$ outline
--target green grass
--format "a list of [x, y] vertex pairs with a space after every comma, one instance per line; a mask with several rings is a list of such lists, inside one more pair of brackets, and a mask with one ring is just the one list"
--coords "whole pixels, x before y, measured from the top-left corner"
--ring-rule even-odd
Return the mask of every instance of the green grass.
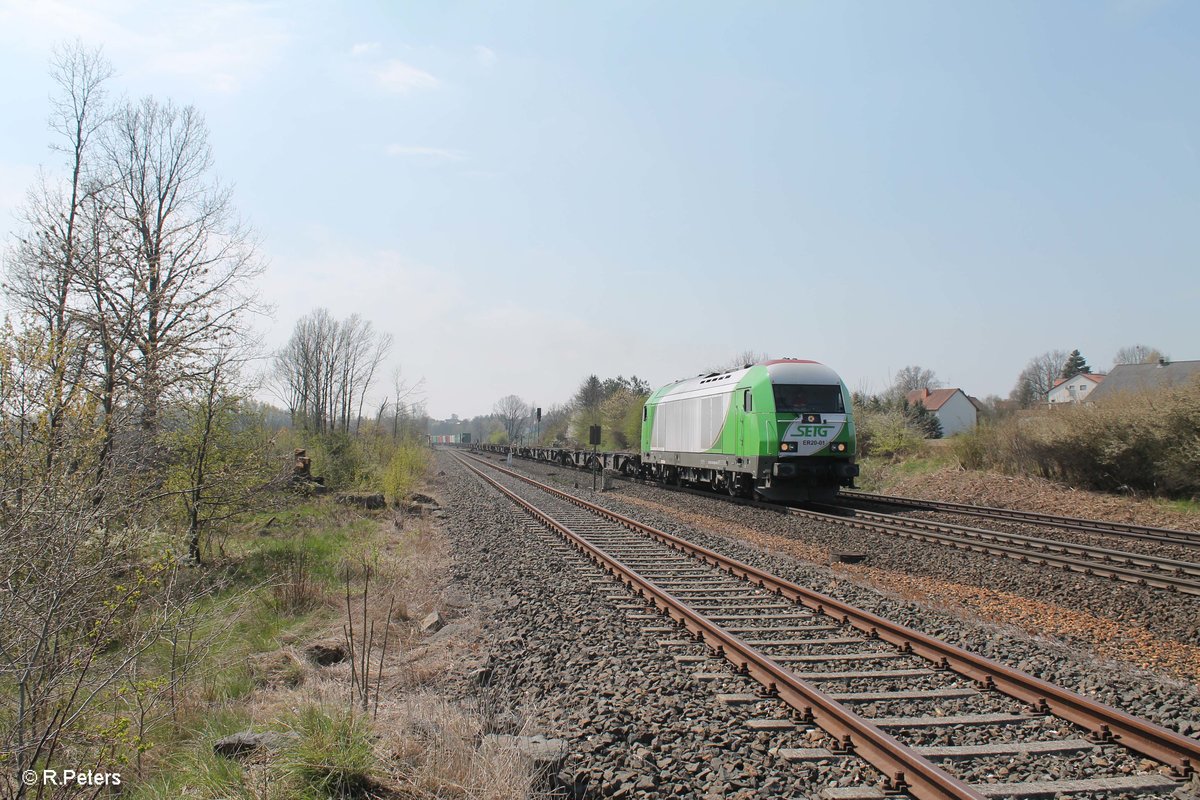
[[247, 712], [238, 708], [222, 708], [206, 713], [195, 730], [188, 731], [184, 739], [156, 768], [155, 775], [144, 781], [126, 781], [128, 797], [132, 800], [153, 800], [184, 797], [211, 798], [250, 798], [254, 796], [245, 789], [243, 768], [239, 762], [216, 755], [212, 748], [213, 742], [227, 735], [251, 728], [251, 721]]
[[1159, 499], [1154, 502], [1169, 510], [1191, 515], [1200, 515], [1200, 500], [1190, 499], [1167, 500]]
[[889, 458], [866, 457], [858, 460], [860, 475], [856, 480], [856, 487], [864, 491], [875, 492], [887, 492], [899, 479], [931, 473], [946, 467], [957, 466], [957, 461], [953, 454], [942, 449], [929, 449], [924, 454], [895, 461]]
[[290, 725], [301, 737], [283, 753], [281, 768], [297, 797], [324, 800], [331, 798], [354, 798], [363, 796], [370, 787], [376, 766], [376, 758], [372, 744], [370, 723], [366, 716], [339, 711], [329, 712], [313, 705], [300, 711]]
[[[278, 583], [281, 563], [287, 558], [301, 553], [316, 595], [337, 593], [344, 558], [372, 540], [379, 522], [320, 498], [263, 515], [242, 526], [225, 545], [231, 561], [225, 565], [228, 582], [192, 607], [200, 619], [192, 641], [210, 643], [192, 668], [191, 693], [204, 705], [200, 716], [174, 727], [168, 719], [145, 734], [153, 744], [150, 755], [154, 765], [146, 781], [139, 781], [134, 798], [180, 797], [237, 798], [256, 796], [243, 788], [243, 771], [237, 762], [213, 755], [211, 745], [214, 739], [250, 727], [250, 718], [238, 704], [262, 684], [249, 662], [253, 656], [278, 650], [282, 635], [319, 627], [330, 612], [318, 601], [299, 611], [282, 608], [272, 583]], [[143, 664], [148, 673], [166, 673], [170, 666], [170, 644], [164, 642], [145, 655]], [[260, 535], [264, 522], [274, 516], [269, 536]]]
[[892, 475], [897, 478], [927, 474], [949, 466], [955, 466], [957, 462], [954, 456], [948, 452], [934, 451], [913, 458], [907, 459], [893, 465], [894, 469]]

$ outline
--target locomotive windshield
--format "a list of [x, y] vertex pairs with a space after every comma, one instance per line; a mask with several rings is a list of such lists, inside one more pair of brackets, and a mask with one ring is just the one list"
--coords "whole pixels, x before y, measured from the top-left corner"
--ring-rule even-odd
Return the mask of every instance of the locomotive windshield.
[[844, 405], [840, 385], [832, 385], [774, 384], [773, 388], [776, 409], [776, 413], [845, 413]]

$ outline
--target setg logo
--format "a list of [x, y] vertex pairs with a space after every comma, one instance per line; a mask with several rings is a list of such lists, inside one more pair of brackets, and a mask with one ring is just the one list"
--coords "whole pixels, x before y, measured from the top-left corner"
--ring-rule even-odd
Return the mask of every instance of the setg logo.
[[814, 423], [807, 421], [803, 418], [799, 418], [790, 423], [781, 440], [794, 443], [796, 449], [787, 451], [799, 455], [811, 455], [828, 446], [830, 442], [840, 434], [845, 425], [844, 421], [825, 420], [819, 423]]

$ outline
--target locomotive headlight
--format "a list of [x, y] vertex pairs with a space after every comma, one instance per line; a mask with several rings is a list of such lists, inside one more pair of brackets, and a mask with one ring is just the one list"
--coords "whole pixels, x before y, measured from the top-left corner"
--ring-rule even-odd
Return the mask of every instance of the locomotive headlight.
[[831, 452], [845, 452], [847, 448], [846, 443], [834, 443], [830, 445]]
[[780, 452], [795, 452], [797, 449], [797, 444], [794, 442], [781, 442], [780, 447]]

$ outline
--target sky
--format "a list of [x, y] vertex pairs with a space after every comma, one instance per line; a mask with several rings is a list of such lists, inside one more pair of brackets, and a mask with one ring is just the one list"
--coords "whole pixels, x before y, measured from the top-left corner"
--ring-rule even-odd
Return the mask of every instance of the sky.
[[134, 99], [148, 95], [198, 107], [209, 125], [217, 175], [234, 188], [234, 203], [257, 232], [266, 267], [258, 292], [275, 311], [257, 322], [264, 354], [284, 344], [299, 316], [323, 306], [340, 318], [357, 312], [395, 339], [374, 393], [387, 391], [393, 371], [415, 384], [434, 418], [488, 413], [499, 397], [514, 393], [543, 407], [567, 400], [586, 375], [637, 375], [656, 385], [697, 373], [747, 350], [823, 361], [853, 389], [881, 391], [904, 365], [919, 364], [974, 396], [1007, 395], [1027, 360], [1047, 350], [1079, 348], [1097, 369], [1108, 369], [1118, 347], [1142, 342], [1180, 359], [1200, 359], [1200, 3], [1148, 0], [980, 3], [680, 2], [144, 2], [137, 0], [0, 0], [0, 238], [10, 244], [25, 193], [40, 171], [62, 172], [62, 158], [51, 150], [49, 61], [54, 45], [78, 38], [113, 62], [112, 95]]

